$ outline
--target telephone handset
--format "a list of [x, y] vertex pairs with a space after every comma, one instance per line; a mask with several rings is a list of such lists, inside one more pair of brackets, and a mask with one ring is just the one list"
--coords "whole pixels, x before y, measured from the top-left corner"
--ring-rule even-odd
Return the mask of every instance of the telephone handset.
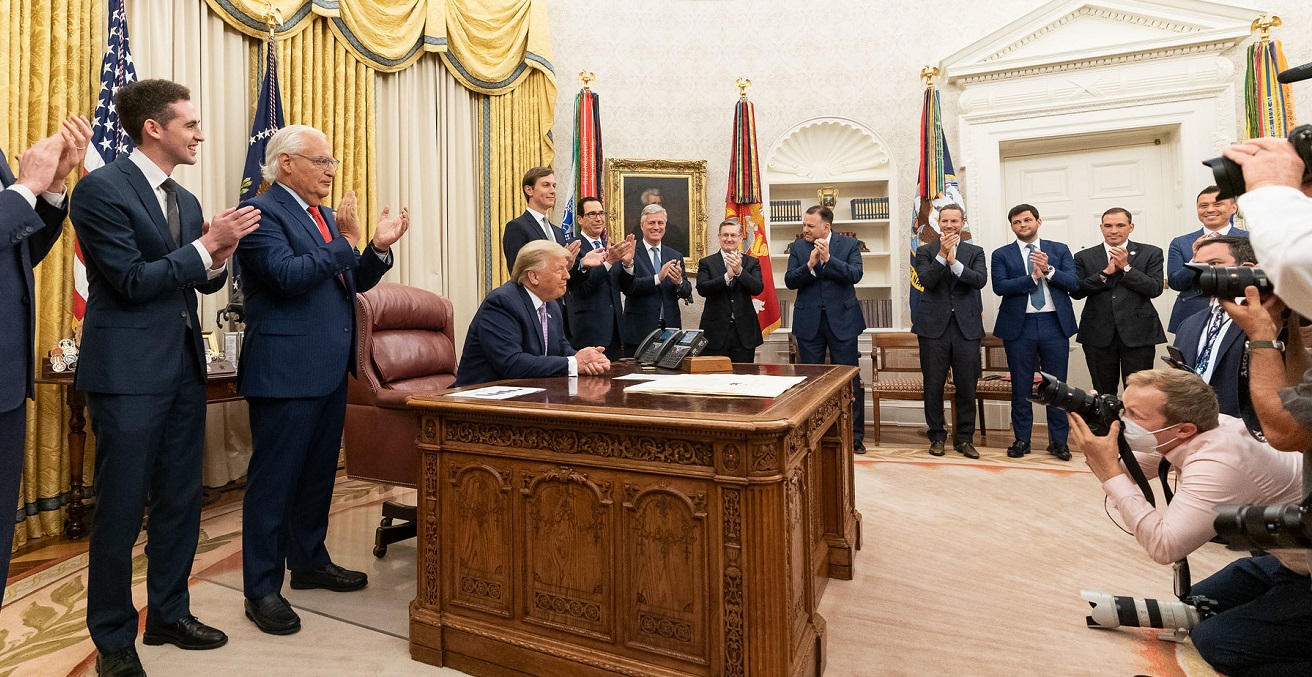
[[635, 360], [639, 365], [646, 366], [655, 365], [659, 359], [664, 353], [667, 347], [673, 345], [673, 341], [681, 332], [677, 329], [670, 328], [662, 329], [658, 328], [645, 337], [637, 349]]
[[678, 369], [684, 358], [699, 355], [705, 348], [708, 342], [701, 329], [690, 329], [684, 331], [666, 347], [663, 353], [656, 363], [658, 367], [670, 369]]

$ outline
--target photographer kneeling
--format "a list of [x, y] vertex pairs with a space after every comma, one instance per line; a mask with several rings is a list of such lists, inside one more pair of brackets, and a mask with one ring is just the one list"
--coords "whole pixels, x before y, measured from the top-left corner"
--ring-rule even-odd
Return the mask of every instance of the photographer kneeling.
[[[1252, 438], [1241, 419], [1220, 415], [1214, 390], [1196, 374], [1178, 370], [1153, 370], [1134, 373], [1126, 380], [1121, 421], [1112, 423], [1108, 436], [1095, 436], [1081, 417], [1069, 414], [1072, 445], [1078, 447], [1138, 542], [1155, 562], [1166, 565], [1183, 558], [1217, 535], [1213, 526], [1215, 505], [1296, 502], [1302, 497], [1302, 456], [1281, 453]], [[1240, 560], [1194, 586], [1192, 592], [1217, 601], [1216, 614], [1192, 629], [1193, 642], [1208, 663], [1228, 675], [1312, 674], [1307, 662], [1312, 660], [1312, 592], [1303, 551]], [[1118, 458], [1117, 436], [1123, 426], [1125, 438], [1147, 476], [1156, 475], [1163, 457], [1178, 473], [1174, 497], [1161, 511], [1150, 505]], [[1284, 671], [1292, 665], [1303, 672]]]

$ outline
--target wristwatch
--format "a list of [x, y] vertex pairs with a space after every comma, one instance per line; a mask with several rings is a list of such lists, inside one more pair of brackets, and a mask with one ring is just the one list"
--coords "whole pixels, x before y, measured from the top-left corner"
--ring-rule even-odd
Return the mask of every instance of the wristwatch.
[[1122, 270], [1124, 271], [1122, 272], [1127, 272], [1131, 271], [1132, 267], [1130, 267], [1132, 266], [1127, 264]]
[[1278, 341], [1245, 341], [1245, 350], [1250, 351], [1254, 349], [1259, 349], [1266, 348], [1278, 350], [1279, 352], [1284, 353], [1286, 346], [1285, 342], [1276, 340]]

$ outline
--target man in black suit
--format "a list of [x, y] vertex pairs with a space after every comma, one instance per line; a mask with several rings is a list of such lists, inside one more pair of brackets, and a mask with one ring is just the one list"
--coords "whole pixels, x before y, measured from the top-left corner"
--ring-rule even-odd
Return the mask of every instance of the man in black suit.
[[706, 298], [700, 325], [708, 342], [707, 347], [703, 354], [726, 356], [734, 363], [754, 363], [755, 348], [763, 343], [760, 326], [753, 300], [764, 288], [760, 265], [756, 258], [739, 251], [743, 233], [738, 219], [727, 219], [720, 224], [718, 232], [720, 251], [699, 261], [696, 287], [699, 294]]
[[476, 313], [469, 327], [453, 388], [509, 379], [595, 375], [603, 374], [611, 366], [602, 347], [590, 346], [575, 350], [564, 336], [562, 311], [556, 301], [566, 292], [573, 256], [567, 249], [554, 243], [542, 241], [528, 243], [522, 250], [512, 274], [512, 280], [489, 292]]
[[580, 249], [568, 285], [566, 312], [571, 332], [569, 339], [572, 343], [583, 346], [603, 346], [608, 358], [614, 360], [622, 359], [623, 308], [620, 296], [621, 277], [631, 274], [623, 272], [623, 266], [632, 267], [634, 240], [632, 235], [617, 244], [607, 244], [605, 211], [599, 198], [588, 196], [579, 201], [577, 219], [580, 226]]
[[973, 444], [976, 410], [976, 388], [981, 372], [980, 346], [983, 335], [981, 290], [988, 280], [984, 249], [961, 239], [961, 231], [965, 223], [964, 210], [959, 204], [952, 203], [939, 208], [940, 241], [922, 244], [916, 251], [915, 271], [924, 288], [914, 312], [912, 330], [918, 337], [925, 398], [924, 409], [932, 455], [944, 456], [946, 436], [943, 399], [949, 367], [952, 371], [955, 390], [953, 448], [968, 458], [976, 459], [980, 456]]
[[185, 649], [213, 649], [227, 642], [225, 633], [201, 623], [191, 614], [187, 584], [198, 540], [206, 395], [206, 368], [195, 292], [212, 293], [225, 287], [224, 264], [242, 238], [257, 229], [260, 213], [253, 208], [227, 209], [215, 215], [206, 227], [198, 200], [170, 177], [176, 165], [196, 163], [196, 148], [204, 139], [187, 87], [164, 80], [145, 80], [120, 87], [115, 98], [118, 116], [137, 149], [86, 175], [71, 195], [71, 216], [86, 263], [89, 293], [75, 386], [84, 392], [97, 444], [95, 467], [96, 506], [90, 536], [86, 625], [98, 650], [99, 675], [144, 675], [134, 647], [139, 615], [132, 599], [132, 550], [149, 507], [145, 644], [170, 643]]
[[[1242, 328], [1231, 320], [1228, 314], [1216, 299], [1210, 299], [1210, 303], [1197, 312], [1181, 321], [1175, 336], [1174, 344], [1184, 356], [1184, 362], [1216, 390], [1221, 413], [1237, 417], [1241, 416], [1238, 398], [1239, 389], [1238, 374], [1247, 338]], [[1248, 236], [1214, 236], [1202, 242], [1195, 251], [1192, 262], [1225, 267], [1257, 265], [1256, 257]]]
[[244, 203], [263, 213], [260, 229], [242, 241], [237, 250], [247, 323], [236, 385], [249, 404], [253, 448], [243, 506], [243, 578], [245, 614], [265, 633], [281, 635], [299, 631], [300, 619], [281, 594], [285, 571], [291, 570], [291, 588], [350, 592], [367, 586], [367, 575], [334, 564], [324, 544], [345, 416], [348, 374], [355, 371], [356, 293], [370, 290], [392, 266], [391, 248], [409, 228], [407, 209], [394, 216], [384, 206], [371, 239], [358, 251], [364, 229], [356, 214], [354, 192], [347, 191], [337, 212], [321, 204], [331, 192], [338, 162], [324, 133], [304, 125], [288, 125], [270, 137], [261, 171], [269, 189]]
[[[67, 209], [65, 181], [69, 173], [81, 162], [92, 133], [86, 118], [75, 116], [63, 122], [60, 132], [34, 143], [19, 159], [19, 176], [15, 180], [4, 153], [0, 150], [0, 238], [7, 250], [0, 258], [0, 505], [11, 507], [17, 504], [24, 459], [27, 400], [33, 397], [35, 305], [33, 267], [49, 253], [60, 236]], [[15, 522], [12, 515], [0, 521], [0, 591], [1, 597], [7, 575]]]
[[1081, 251], [1075, 255], [1076, 275], [1080, 280], [1080, 288], [1069, 296], [1073, 299], [1086, 298], [1076, 339], [1083, 346], [1094, 389], [1103, 394], [1117, 394], [1125, 377], [1134, 372], [1152, 368], [1156, 345], [1165, 342], [1165, 335], [1158, 314], [1151, 301], [1163, 293], [1163, 254], [1161, 249], [1153, 245], [1131, 242], [1128, 238], [1134, 227], [1130, 212], [1115, 206], [1103, 213], [1100, 226], [1105, 243]]
[[626, 297], [624, 316], [624, 345], [626, 357], [634, 356], [641, 341], [651, 332], [658, 328], [682, 329], [678, 299], [691, 303], [692, 286], [683, 274], [683, 253], [662, 244], [666, 228], [667, 211], [659, 204], [650, 204], [642, 210], [642, 226], [643, 242], [635, 246], [632, 263], [624, 268], [625, 275], [620, 278], [621, 289]]
[[521, 182], [521, 189], [527, 201], [525, 212], [505, 225], [503, 236], [503, 250], [508, 271], [513, 270], [518, 252], [526, 243], [536, 240], [546, 240], [569, 246], [576, 255], [580, 246], [575, 242], [567, 243], [563, 231], [549, 221], [549, 212], [555, 207], [557, 185], [553, 170], [549, 167], [534, 167], [527, 171]]

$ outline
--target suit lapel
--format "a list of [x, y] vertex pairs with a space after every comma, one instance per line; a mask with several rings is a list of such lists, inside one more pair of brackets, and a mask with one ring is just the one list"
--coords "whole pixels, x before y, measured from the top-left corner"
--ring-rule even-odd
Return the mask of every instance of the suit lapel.
[[[291, 220], [299, 224], [304, 232], [313, 242], [322, 243], [323, 239], [317, 225], [307, 210], [302, 209], [290, 190], [280, 184], [275, 184], [269, 190], [276, 190], [273, 196], [276, 202], [284, 208]], [[325, 216], [325, 221], [329, 220]]]
[[1219, 344], [1215, 350], [1213, 357], [1214, 360], [1219, 360], [1235, 343], [1243, 332], [1237, 323], [1232, 320], [1229, 325]]
[[[161, 209], [159, 201], [155, 192], [140, 169], [126, 156], [121, 156], [116, 162], [121, 170], [127, 177], [129, 183], [137, 194], [147, 212], [150, 216], [168, 251], [173, 251], [178, 247], [168, 227], [166, 219]], [[181, 219], [181, 206], [178, 214]]]
[[[526, 289], [520, 285], [516, 285], [517, 290], [522, 304], [529, 319], [529, 326], [533, 328], [533, 332], [539, 355], [545, 354], [545, 347], [543, 343], [542, 332], [540, 319], [531, 297]], [[549, 316], [551, 311], [550, 304], [548, 304], [548, 310]]]

